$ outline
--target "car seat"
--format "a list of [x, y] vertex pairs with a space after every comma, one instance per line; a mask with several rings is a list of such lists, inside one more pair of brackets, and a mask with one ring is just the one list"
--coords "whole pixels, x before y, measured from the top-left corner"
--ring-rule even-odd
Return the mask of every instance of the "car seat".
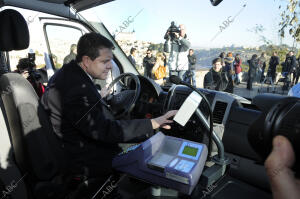
[[[59, 184], [53, 181], [57, 181], [60, 173], [64, 167], [63, 153], [60, 142], [54, 134], [48, 117], [44, 109], [40, 106], [38, 97], [30, 83], [19, 74], [15, 73], [6, 73], [1, 76], [0, 81], [1, 102], [4, 110], [4, 114], [7, 119], [8, 130], [12, 144], [12, 150], [17, 164], [23, 175], [25, 175], [24, 180], [29, 190], [30, 198], [57, 198], [60, 188]], [[19, 12], [11, 9], [7, 9], [0, 12], [0, 51], [6, 51], [26, 49], [29, 44], [29, 31], [25, 20]]]

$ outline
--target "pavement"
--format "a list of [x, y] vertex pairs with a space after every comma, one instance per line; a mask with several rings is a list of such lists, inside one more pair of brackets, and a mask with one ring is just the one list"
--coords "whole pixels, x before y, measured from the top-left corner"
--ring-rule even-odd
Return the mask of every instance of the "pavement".
[[243, 82], [238, 85], [235, 85], [234, 88], [234, 94], [235, 94], [248, 99], [252, 99], [257, 95], [264, 93], [273, 93], [283, 95], [287, 95], [288, 91], [289, 90], [282, 90], [282, 88], [283, 84], [281, 83], [280, 82], [274, 85], [274, 88], [271, 87], [273, 86], [269, 84], [253, 83], [253, 90], [249, 90], [245, 87], [247, 87], [247, 83], [245, 82]]

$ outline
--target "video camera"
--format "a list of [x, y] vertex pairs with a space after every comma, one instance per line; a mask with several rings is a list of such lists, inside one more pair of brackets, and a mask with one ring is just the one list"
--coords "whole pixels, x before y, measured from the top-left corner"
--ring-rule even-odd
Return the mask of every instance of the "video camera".
[[41, 75], [36, 71], [35, 66], [36, 68], [35, 59], [35, 53], [31, 50], [30, 50], [27, 58], [24, 58], [20, 59], [18, 64], [17, 67], [19, 71], [24, 70], [28, 70], [28, 73], [29, 75], [27, 79], [30, 81], [37, 81], [41, 79]]
[[175, 32], [176, 33], [180, 33], [180, 28], [176, 26], [174, 20], [173, 22], [172, 20], [171, 25], [167, 30], [167, 32], [165, 36], [165, 39], [171, 39], [171, 41], [173, 41], [177, 39], [176, 36]]
[[300, 99], [295, 97], [287, 97], [264, 94], [265, 95], [258, 95], [254, 100], [260, 104], [258, 105], [262, 111], [261, 112], [251, 125], [248, 131], [248, 139], [252, 147], [261, 158], [263, 163], [270, 153], [272, 149], [272, 141], [275, 136], [280, 135], [285, 136], [291, 143], [293, 147], [295, 154], [296, 160], [293, 169], [296, 173], [296, 177], [300, 177], [300, 128], [299, 124], [300, 104]]

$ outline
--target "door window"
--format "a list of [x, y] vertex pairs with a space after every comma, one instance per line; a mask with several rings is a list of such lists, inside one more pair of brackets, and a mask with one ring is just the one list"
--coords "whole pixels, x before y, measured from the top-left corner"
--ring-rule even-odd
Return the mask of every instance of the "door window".
[[79, 39], [83, 34], [83, 32], [79, 29], [75, 27], [69, 26], [57, 25], [47, 24], [46, 23], [45, 28], [49, 50], [52, 56], [55, 67], [57, 69], [61, 68], [64, 63], [67, 63], [74, 59], [77, 53], [76, 50], [76, 46]]

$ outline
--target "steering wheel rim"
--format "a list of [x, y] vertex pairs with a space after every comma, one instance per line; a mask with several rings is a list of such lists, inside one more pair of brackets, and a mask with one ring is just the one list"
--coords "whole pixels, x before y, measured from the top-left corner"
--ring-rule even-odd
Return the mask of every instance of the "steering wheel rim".
[[140, 95], [140, 81], [138, 77], [135, 74], [131, 73], [124, 73], [120, 75], [111, 82], [108, 87], [108, 90], [112, 89], [115, 84], [119, 82], [119, 81], [127, 76], [131, 77], [134, 81], [136, 86], [135, 87], [134, 96], [129, 104], [126, 104], [124, 110], [119, 113], [118, 113], [115, 115], [114, 115], [116, 119], [120, 118], [127, 114], [131, 112], [135, 106], [136, 102]]

